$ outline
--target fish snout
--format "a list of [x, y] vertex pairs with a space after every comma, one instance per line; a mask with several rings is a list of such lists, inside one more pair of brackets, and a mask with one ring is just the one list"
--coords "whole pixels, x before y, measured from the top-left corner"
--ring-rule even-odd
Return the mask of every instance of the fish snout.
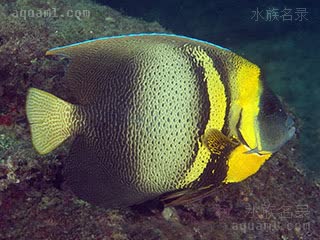
[[287, 134], [288, 138], [286, 139], [290, 140], [294, 135], [296, 131], [296, 129], [294, 125], [295, 124], [293, 118], [289, 116], [288, 115], [286, 122], [287, 132], [288, 136]]

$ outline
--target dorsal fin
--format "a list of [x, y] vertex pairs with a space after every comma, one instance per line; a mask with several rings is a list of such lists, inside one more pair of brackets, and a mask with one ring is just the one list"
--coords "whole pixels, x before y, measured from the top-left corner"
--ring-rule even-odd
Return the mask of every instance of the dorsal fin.
[[124, 74], [124, 72], [131, 68], [128, 65], [130, 56], [129, 55], [128, 46], [124, 44], [119, 44], [112, 38], [103, 38], [62, 47], [54, 48], [46, 52], [46, 55], [59, 55], [71, 59], [66, 72], [66, 84], [71, 93], [76, 99], [78, 103], [84, 105], [92, 103], [102, 95], [106, 93], [105, 90], [108, 84], [112, 88], [112, 81], [120, 81]]
[[112, 88], [112, 81], [118, 81], [122, 86], [129, 83], [123, 81], [123, 76], [136, 73], [136, 60], [140, 63], [139, 55], [141, 55], [142, 51], [151, 52], [153, 48], [154, 44], [161, 42], [168, 44], [174, 44], [181, 46], [187, 42], [199, 45], [208, 46], [222, 52], [229, 52], [229, 50], [207, 42], [182, 36], [171, 34], [152, 33], [150, 34], [133, 34], [110, 37], [99, 38], [69, 45], [61, 47], [54, 48], [47, 51], [46, 55], [59, 55], [64, 56], [71, 60], [66, 75], [66, 83], [71, 92], [80, 104], [88, 104], [99, 98], [104, 92], [106, 85], [110, 83]]

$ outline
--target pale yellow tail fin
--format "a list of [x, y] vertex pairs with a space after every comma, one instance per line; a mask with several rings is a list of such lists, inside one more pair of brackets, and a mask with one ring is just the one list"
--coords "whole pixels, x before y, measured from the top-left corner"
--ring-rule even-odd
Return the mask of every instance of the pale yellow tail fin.
[[32, 138], [32, 142], [35, 149], [41, 154], [46, 154], [50, 152], [56, 148], [72, 134], [73, 129], [73, 125], [72, 116], [75, 111], [75, 106], [51, 94], [41, 90], [33, 88], [30, 88], [28, 92], [26, 104], [26, 111], [28, 120], [30, 124]]

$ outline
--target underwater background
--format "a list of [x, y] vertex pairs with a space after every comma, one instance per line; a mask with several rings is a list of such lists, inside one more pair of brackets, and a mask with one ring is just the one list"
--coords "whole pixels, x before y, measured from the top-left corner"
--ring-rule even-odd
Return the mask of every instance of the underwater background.
[[[319, 190], [320, 153], [318, 152], [320, 139], [320, 78], [319, 74], [320, 58], [320, 3], [316, 1], [236, 1], [184, 0], [141, 1], [39, 0], [0, 0], [0, 239], [193, 239], [320, 239]], [[294, 116], [298, 128], [296, 136], [269, 160], [256, 175], [238, 184], [230, 184], [217, 190], [213, 195], [197, 202], [177, 207], [162, 207], [152, 203], [127, 209], [102, 209], [88, 204], [64, 189], [61, 174], [64, 160], [68, 153], [68, 143], [46, 156], [39, 156], [32, 147], [29, 129], [25, 114], [25, 100], [28, 87], [40, 88], [68, 100], [68, 92], [63, 83], [65, 62], [52, 58], [45, 57], [45, 52], [50, 48], [99, 37], [143, 32], [168, 32], [205, 40], [227, 48], [258, 65], [265, 72], [266, 80], [271, 87], [283, 100]], [[45, 11], [50, 12], [50, 16], [44, 16]]]

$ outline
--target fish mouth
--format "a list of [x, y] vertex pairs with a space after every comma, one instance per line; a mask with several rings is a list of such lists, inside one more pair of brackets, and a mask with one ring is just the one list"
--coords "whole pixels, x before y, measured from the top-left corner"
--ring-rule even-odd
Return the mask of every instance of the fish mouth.
[[292, 117], [290, 116], [288, 116], [286, 120], [286, 125], [289, 129], [290, 128], [294, 126], [294, 121]]
[[287, 131], [287, 141], [291, 139], [294, 135], [296, 131], [296, 129], [294, 125], [294, 121], [292, 117], [288, 116], [286, 121], [286, 125], [288, 130]]
[[289, 129], [288, 134], [288, 139], [286, 140], [290, 140], [294, 135], [296, 131], [296, 128], [293, 126]]

